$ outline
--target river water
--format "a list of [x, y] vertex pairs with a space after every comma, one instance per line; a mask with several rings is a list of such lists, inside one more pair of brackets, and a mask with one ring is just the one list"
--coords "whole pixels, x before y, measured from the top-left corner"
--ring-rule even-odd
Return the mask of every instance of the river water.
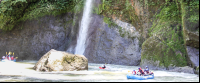
[[154, 71], [154, 79], [142, 80], [127, 79], [126, 76], [129, 72], [127, 71], [133, 71], [131, 70], [136, 69], [140, 66], [127, 66], [119, 65], [107, 64], [107, 69], [106, 69], [103, 70], [98, 68], [104, 64], [102, 64], [88, 63], [88, 71], [72, 71], [52, 72], [38, 72], [32, 69], [37, 61], [21, 61], [23, 62], [10, 63], [0, 62], [0, 82], [199, 82], [199, 78], [198, 75], [185, 73], [173, 72], [164, 71], [156, 70], [151, 70], [149, 71]]

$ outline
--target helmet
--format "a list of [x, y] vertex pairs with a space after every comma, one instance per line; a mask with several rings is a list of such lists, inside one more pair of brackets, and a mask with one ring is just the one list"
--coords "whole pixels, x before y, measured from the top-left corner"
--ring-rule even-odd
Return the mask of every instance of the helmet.
[[138, 69], [140, 69], [139, 67]]
[[9, 51], [9, 53], [7, 54], [11, 55], [13, 53]]
[[134, 69], [133, 71], [135, 71]]
[[148, 68], [148, 66], [145, 67]]

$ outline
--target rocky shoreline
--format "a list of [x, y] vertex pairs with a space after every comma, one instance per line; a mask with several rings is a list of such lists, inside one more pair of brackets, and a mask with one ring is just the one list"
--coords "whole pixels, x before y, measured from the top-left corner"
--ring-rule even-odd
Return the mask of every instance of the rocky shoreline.
[[176, 67], [173, 69], [168, 70], [168, 71], [173, 72], [180, 72], [193, 74], [197, 74], [199, 77], [199, 69], [196, 68], [195, 70], [194, 68], [187, 66], [183, 67]]

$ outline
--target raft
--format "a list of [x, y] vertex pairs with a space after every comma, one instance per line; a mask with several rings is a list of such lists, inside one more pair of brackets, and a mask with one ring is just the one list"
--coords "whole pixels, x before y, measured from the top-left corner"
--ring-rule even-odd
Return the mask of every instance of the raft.
[[127, 74], [127, 79], [134, 79], [141, 80], [154, 79], [154, 74], [145, 76], [140, 76], [131, 74]]
[[1, 60], [1, 62], [16, 62], [16, 59], [12, 60]]
[[98, 67], [101, 69], [105, 69], [106, 68]]

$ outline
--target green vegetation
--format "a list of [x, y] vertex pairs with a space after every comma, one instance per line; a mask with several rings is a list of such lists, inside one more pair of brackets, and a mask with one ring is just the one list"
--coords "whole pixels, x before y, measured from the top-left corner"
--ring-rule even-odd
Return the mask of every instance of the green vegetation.
[[[103, 15], [103, 16], [108, 18], [111, 19], [112, 17], [113, 16], [118, 17], [125, 18], [123, 17], [122, 16], [122, 15], [128, 17], [132, 15], [129, 14], [129, 10], [134, 8], [131, 7], [131, 3], [130, 5], [129, 0], [103, 0], [103, 2], [100, 6], [99, 4], [99, 10], [97, 14], [99, 14]], [[108, 24], [112, 23], [112, 20], [109, 20], [110, 22], [104, 20], [104, 22], [108, 23]], [[128, 18], [131, 19], [131, 18], [132, 17]]]
[[[160, 7], [161, 11], [158, 14], [154, 15], [155, 19], [152, 26], [149, 30], [149, 37], [154, 36], [159, 37], [162, 42], [162, 44], [167, 46], [167, 48], [162, 51], [165, 53], [163, 53], [166, 59], [164, 59], [165, 67], [169, 66], [171, 62], [172, 59], [170, 60], [166, 58], [169, 58], [169, 52], [171, 51], [175, 57], [176, 62], [177, 63], [173, 65], [179, 66], [183, 66], [187, 65], [187, 56], [183, 33], [183, 28], [182, 21], [183, 21], [182, 17], [183, 17], [187, 14], [186, 18], [187, 17], [188, 18], [186, 22], [188, 22], [194, 25], [198, 22], [199, 18], [199, 14], [197, 13], [199, 9], [199, 1], [197, 0], [193, 0], [187, 1], [189, 0], [184, 1], [184, 3], [181, 3], [181, 1], [173, 0], [170, 1], [168, 0], [164, 5]], [[186, 12], [182, 12], [181, 5], [181, 4], [185, 4], [188, 5], [184, 8], [188, 8], [188, 9], [190, 13], [188, 15]], [[195, 26], [191, 26], [190, 29], [191, 29]], [[176, 53], [179, 52], [181, 53]], [[189, 25], [188, 23], [187, 25]], [[196, 11], [193, 11], [194, 10]]]
[[[130, 2], [130, 0], [102, 0], [102, 4], [101, 5], [100, 4], [98, 10], [96, 7], [95, 9], [95, 13], [98, 14], [103, 15], [104, 17], [104, 22], [108, 24], [108, 26], [112, 28], [112, 27], [116, 27], [118, 25], [113, 22], [113, 19], [117, 19], [116, 18], [125, 22], [127, 22], [134, 25], [134, 26], [138, 26], [138, 23], [141, 24], [139, 19], [137, 15], [135, 15], [135, 11]], [[124, 31], [122, 27], [118, 26], [117, 28], [119, 29], [120, 35], [121, 37], [125, 37], [125, 35], [128, 35], [128, 37], [132, 37], [129, 32]]]
[[[0, 6], [1, 10], [0, 11], [0, 29], [7, 31], [12, 30], [15, 25], [21, 21], [29, 20], [45, 16], [46, 15], [54, 15], [54, 16], [62, 14], [62, 13], [71, 12], [73, 13], [75, 8], [77, 10], [83, 10], [81, 9], [83, 5], [83, 0], [3, 0], [2, 2], [1, 0]], [[78, 5], [80, 6], [77, 6]]]
[[187, 1], [181, 0], [182, 17], [182, 25], [188, 29], [188, 30], [193, 31], [199, 33], [199, 0], [188, 0], [190, 1], [186, 0]]
[[195, 69], [198, 71], [199, 71], [199, 66]]
[[[162, 65], [166, 67], [170, 66], [172, 64], [178, 66], [183, 66], [187, 65], [187, 56], [183, 32], [183, 20], [186, 22], [187, 27], [191, 30], [199, 32], [198, 24], [199, 20], [199, 0], [139, 0], [140, 6], [141, 7], [145, 8], [149, 7], [148, 8], [149, 15], [145, 17], [151, 21], [147, 21], [151, 24], [153, 25], [148, 30], [149, 37], [154, 37], [158, 38], [161, 43], [156, 43], [160, 45], [154, 45], [162, 48], [162, 50], [158, 49], [157, 50], [149, 49], [150, 52], [151, 50], [151, 57], [154, 57], [154, 61], [160, 60], [161, 61], [160, 65]], [[105, 22], [110, 25], [113, 23], [113, 19], [117, 18], [125, 22], [132, 24], [135, 28], [136, 26], [136, 30], [140, 30], [143, 31], [142, 22], [140, 15], [137, 14], [137, 8], [134, 8], [134, 4], [137, 4], [132, 0], [102, 0], [103, 3], [99, 6], [99, 11], [96, 13], [104, 16], [104, 22]], [[123, 32], [121, 28], [119, 28], [119, 33], [120, 31], [121, 36], [124, 36], [122, 32]], [[145, 53], [144, 56], [140, 57], [144, 59], [146, 55]], [[184, 8], [185, 12], [181, 12]], [[184, 4], [184, 7], [180, 5]], [[182, 19], [184, 16], [186, 19]], [[153, 48], [156, 49], [157, 47]]]

